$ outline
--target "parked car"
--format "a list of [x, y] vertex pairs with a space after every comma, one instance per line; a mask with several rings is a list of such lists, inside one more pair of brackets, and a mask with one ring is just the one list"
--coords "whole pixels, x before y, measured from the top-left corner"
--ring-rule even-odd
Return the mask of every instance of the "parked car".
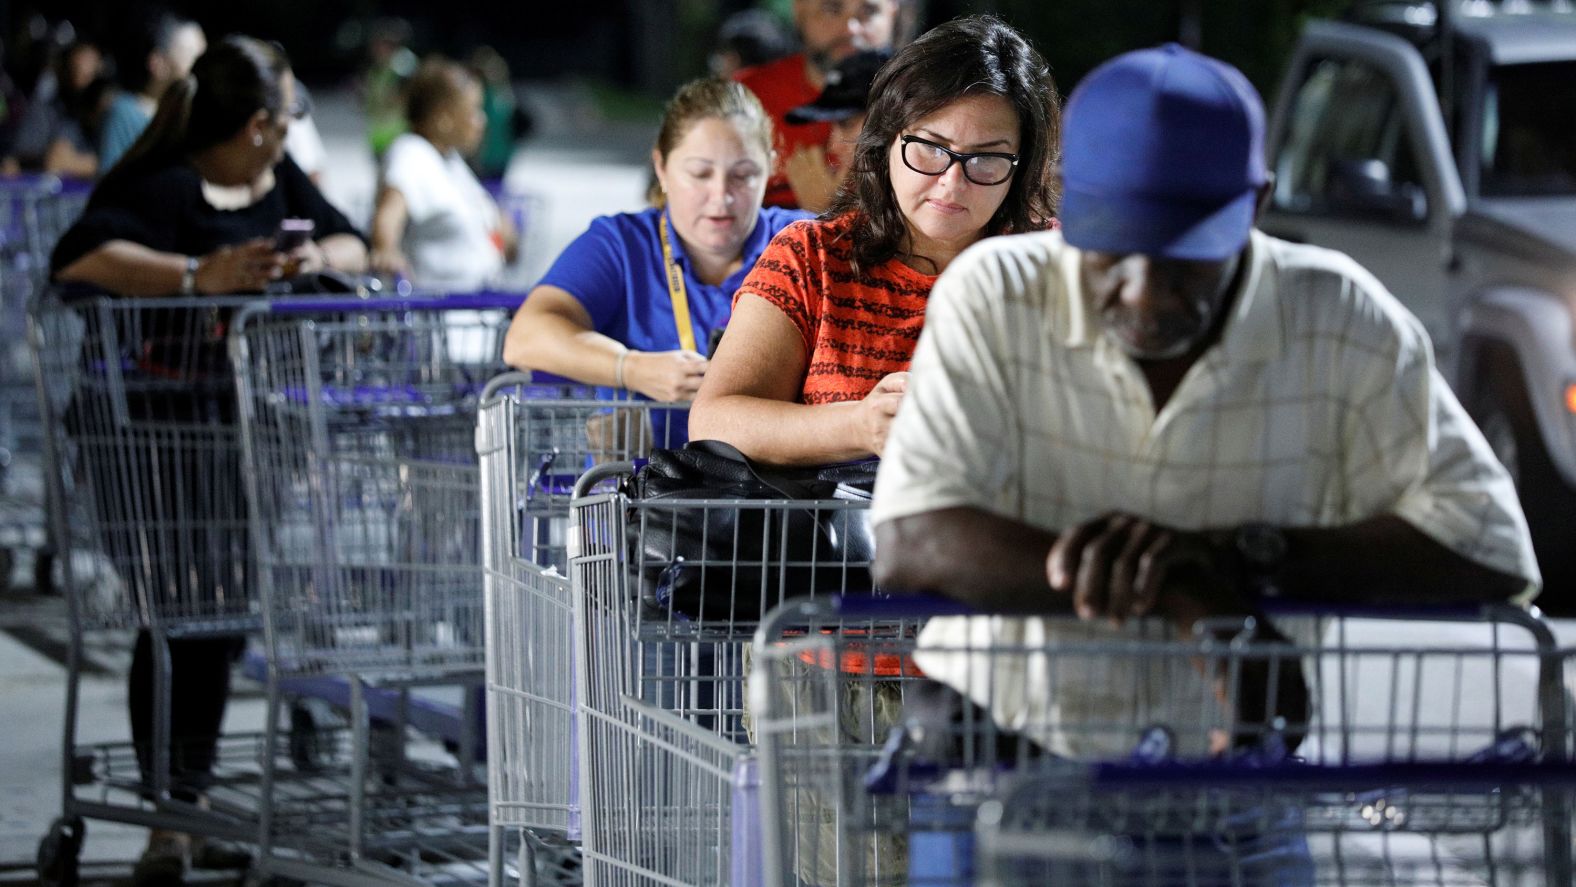
[[1301, 36], [1273, 109], [1267, 149], [1277, 179], [1262, 228], [1279, 237], [1337, 248], [1365, 265], [1420, 318], [1432, 337], [1442, 370], [1517, 483], [1546, 583], [1539, 604], [1553, 614], [1576, 615], [1576, 214], [1576, 12], [1569, 1], [1358, 2], [1341, 21], [1313, 21]]

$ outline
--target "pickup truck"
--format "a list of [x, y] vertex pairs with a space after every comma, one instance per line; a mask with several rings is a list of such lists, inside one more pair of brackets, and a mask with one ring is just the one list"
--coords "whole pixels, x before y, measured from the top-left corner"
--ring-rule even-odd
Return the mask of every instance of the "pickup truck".
[[1276, 183], [1260, 227], [1275, 236], [1340, 249], [1368, 268], [1419, 318], [1431, 335], [1442, 372], [1515, 479], [1546, 583], [1538, 604], [1554, 615], [1576, 615], [1576, 289], [1576, 11], [1568, 0], [1456, 0], [1356, 3], [1341, 21], [1312, 21], [1301, 36], [1273, 107], [1266, 146]]

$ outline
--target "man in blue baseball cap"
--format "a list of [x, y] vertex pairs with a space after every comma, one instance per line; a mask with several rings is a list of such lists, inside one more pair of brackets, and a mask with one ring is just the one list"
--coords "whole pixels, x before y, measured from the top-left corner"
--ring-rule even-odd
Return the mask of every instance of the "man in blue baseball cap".
[[[1071, 612], [1082, 619], [995, 619], [987, 629], [958, 618], [931, 621], [921, 645], [967, 644], [985, 634], [1007, 646], [1028, 638], [1120, 639], [1129, 620], [1154, 615], [1188, 631], [1204, 616], [1251, 614], [1266, 594], [1342, 602], [1436, 603], [1531, 597], [1541, 581], [1511, 480], [1435, 369], [1423, 327], [1373, 277], [1341, 253], [1277, 240], [1253, 229], [1257, 210], [1270, 185], [1263, 158], [1264, 116], [1261, 100], [1240, 71], [1175, 45], [1124, 54], [1091, 72], [1070, 98], [1063, 121], [1061, 230], [986, 239], [959, 257], [934, 285], [904, 404], [892, 428], [874, 497], [878, 581], [889, 587], [934, 590], [992, 612]], [[926, 662], [919, 666], [1050, 748], [1120, 754], [1119, 748], [1081, 748], [1066, 732], [1066, 712], [1196, 725], [1208, 691], [1151, 693], [1154, 708], [1135, 713], [1131, 683], [1122, 691], [1052, 674], [967, 683], [955, 657]], [[1200, 754], [1240, 741], [1242, 723], [1266, 723], [1275, 697], [1293, 743], [1307, 715], [1295, 668], [1243, 690], [1234, 712], [1215, 712], [1230, 735], [1208, 730], [1178, 740]], [[1049, 690], [1008, 698], [1023, 686]], [[1261, 636], [1278, 635], [1260, 618]]]

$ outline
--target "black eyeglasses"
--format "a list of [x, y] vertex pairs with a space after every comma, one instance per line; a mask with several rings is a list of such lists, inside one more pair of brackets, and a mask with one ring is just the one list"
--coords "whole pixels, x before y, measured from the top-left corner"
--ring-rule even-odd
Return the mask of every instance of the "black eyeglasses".
[[1019, 160], [1017, 154], [994, 152], [962, 153], [953, 151], [941, 145], [913, 135], [905, 135], [900, 138], [902, 160], [908, 168], [923, 175], [934, 176], [942, 175], [956, 162], [962, 162], [964, 175], [972, 183], [984, 186], [998, 185], [1010, 178]]

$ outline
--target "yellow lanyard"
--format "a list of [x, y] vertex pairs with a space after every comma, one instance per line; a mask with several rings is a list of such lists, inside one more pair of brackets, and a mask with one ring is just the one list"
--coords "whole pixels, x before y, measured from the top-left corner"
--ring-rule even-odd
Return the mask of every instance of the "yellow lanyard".
[[659, 217], [659, 232], [667, 278], [667, 282], [681, 347], [692, 352], [698, 352], [688, 304], [686, 287], [681, 270], [674, 259], [667, 228], [667, 221], [665, 217]]

